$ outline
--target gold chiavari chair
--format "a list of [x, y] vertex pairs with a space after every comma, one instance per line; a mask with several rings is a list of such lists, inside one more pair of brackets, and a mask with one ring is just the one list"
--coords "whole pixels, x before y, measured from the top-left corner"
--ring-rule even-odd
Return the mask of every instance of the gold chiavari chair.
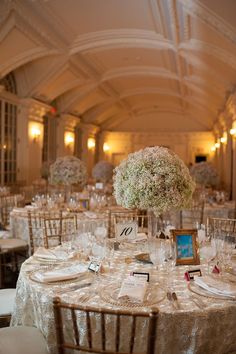
[[[28, 245], [26, 241], [19, 239], [10, 237], [10, 233], [6, 230], [5, 238], [0, 240], [0, 287], [4, 287], [5, 283], [5, 274], [7, 269], [16, 273], [18, 272], [18, 267], [20, 262], [20, 258], [25, 259], [28, 254]], [[0, 211], [1, 223], [3, 228], [8, 228], [10, 221], [10, 213], [13, 209], [15, 207], [24, 205], [24, 199], [22, 195], [19, 194], [15, 195], [11, 195], [0, 198]]]
[[29, 229], [30, 249], [32, 255], [36, 248], [40, 247], [50, 248], [58, 245], [72, 237], [76, 230], [76, 220], [74, 214], [63, 215], [62, 210], [55, 212], [50, 211], [46, 212], [42, 212], [28, 211], [28, 225]]
[[2, 226], [6, 228], [9, 226], [10, 220], [10, 213], [13, 209], [15, 207], [23, 207], [25, 204], [24, 196], [20, 194], [15, 194], [17, 195], [12, 195], [4, 196], [0, 197], [0, 219]]
[[180, 229], [185, 228], [187, 229], [195, 227], [196, 227], [197, 222], [199, 225], [203, 224], [204, 220], [204, 209], [205, 205], [204, 201], [200, 201], [202, 202], [194, 202], [192, 206], [188, 209], [186, 209], [180, 210]]
[[230, 239], [235, 242], [236, 238], [236, 219], [215, 218], [214, 218], [208, 218], [207, 221], [207, 236], [210, 238], [222, 238], [226, 236]]
[[[149, 313], [135, 311], [113, 310], [83, 306], [61, 302], [60, 298], [55, 298], [53, 302], [57, 339], [58, 354], [63, 354], [67, 353], [67, 349], [73, 349], [79, 352], [111, 354], [115, 353], [120, 354], [153, 354], [155, 351], [155, 345], [158, 314], [158, 309], [152, 309]], [[145, 331], [144, 337], [145, 341], [140, 341], [140, 335], [141, 331]], [[71, 331], [72, 337], [67, 336]], [[71, 318], [70, 322], [65, 319]], [[140, 350], [139, 345], [143, 348]]]
[[54, 247], [55, 245], [59, 245], [65, 242], [71, 241], [75, 233], [77, 228], [76, 225], [76, 219], [74, 215], [73, 214], [67, 215], [63, 215], [62, 211], [59, 217], [45, 217], [43, 221], [44, 223], [44, 231], [43, 235], [44, 247], [47, 248]]

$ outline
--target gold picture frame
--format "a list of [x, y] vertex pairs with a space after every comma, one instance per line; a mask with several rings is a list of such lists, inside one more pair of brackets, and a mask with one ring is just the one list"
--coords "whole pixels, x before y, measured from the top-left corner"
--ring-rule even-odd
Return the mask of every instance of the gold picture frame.
[[197, 240], [197, 230], [195, 229], [174, 229], [173, 231], [172, 229], [173, 241], [175, 242], [176, 246], [176, 265], [196, 265], [200, 264], [199, 251]]

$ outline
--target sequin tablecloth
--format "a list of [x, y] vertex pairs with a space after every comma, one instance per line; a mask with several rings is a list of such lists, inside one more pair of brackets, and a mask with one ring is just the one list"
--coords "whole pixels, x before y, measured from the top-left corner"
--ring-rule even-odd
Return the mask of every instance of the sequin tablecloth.
[[[112, 291], [120, 286], [122, 279], [132, 271], [143, 271], [150, 272], [150, 286], [156, 287], [157, 300], [155, 304], [155, 296], [150, 302], [150, 306], [156, 306], [160, 309], [156, 338], [156, 354], [217, 354], [236, 353], [236, 301], [221, 299], [198, 295], [203, 303], [204, 307], [199, 307], [193, 300], [193, 293], [188, 289], [184, 274], [186, 270], [195, 268], [199, 266], [177, 266], [171, 274], [173, 290], [176, 292], [180, 306], [177, 310], [166, 296], [166, 273], [160, 270], [156, 271], [151, 264], [138, 262], [135, 256], [139, 251], [126, 249], [115, 251], [110, 263], [104, 265], [104, 272], [99, 277], [99, 281], [94, 280], [90, 287], [76, 290], [72, 287], [79, 282], [73, 281], [51, 285], [39, 283], [33, 280], [32, 275], [35, 270], [40, 268], [44, 269], [45, 265], [33, 257], [29, 258], [22, 266], [17, 285], [16, 299], [11, 322], [11, 326], [24, 325], [38, 327], [45, 336], [51, 354], [56, 354], [56, 344], [52, 300], [55, 295], [60, 295], [63, 300], [70, 303], [83, 303], [91, 306], [124, 309], [124, 305], [112, 296]], [[149, 311], [149, 302], [144, 306], [140, 305], [143, 311]], [[140, 344], [146, 332], [140, 329]], [[82, 263], [82, 259], [71, 260], [72, 264]], [[200, 266], [203, 274], [206, 274], [206, 266]], [[99, 334], [99, 328], [96, 329], [94, 336]], [[110, 287], [111, 292], [106, 291]], [[89, 272], [88, 277], [92, 277]]]

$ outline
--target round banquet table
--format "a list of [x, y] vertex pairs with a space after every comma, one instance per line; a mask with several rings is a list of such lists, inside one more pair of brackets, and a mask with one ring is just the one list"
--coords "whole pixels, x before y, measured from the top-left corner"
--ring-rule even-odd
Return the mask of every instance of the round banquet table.
[[[46, 339], [51, 354], [57, 354], [52, 300], [54, 296], [59, 296], [68, 303], [81, 303], [95, 307], [123, 309], [132, 307], [132, 311], [139, 310], [148, 311], [152, 305], [160, 309], [156, 337], [156, 354], [188, 354], [192, 353], [199, 354], [222, 354], [236, 352], [236, 300], [217, 298], [210, 296], [199, 296], [204, 307], [193, 301], [193, 294], [188, 287], [188, 283], [184, 278], [185, 270], [201, 268], [203, 276], [207, 271], [206, 265], [196, 266], [178, 266], [171, 272], [172, 286], [177, 295], [180, 308], [176, 308], [167, 298], [165, 286], [166, 280], [166, 273], [162, 270], [156, 271], [151, 264], [138, 261], [135, 256], [140, 253], [140, 249], [145, 249], [146, 245], [136, 248], [132, 247], [116, 250], [108, 263], [104, 263], [104, 268], [98, 279], [93, 275], [92, 280], [92, 285], [84, 288], [75, 289], [76, 286], [91, 279], [91, 272], [86, 272], [85, 279], [56, 282], [52, 284], [41, 283], [35, 280], [34, 275], [37, 270], [44, 271], [49, 267], [53, 269], [59, 266], [55, 263], [43, 262], [32, 256], [22, 265], [17, 285], [16, 299], [11, 321], [11, 326], [23, 325], [28, 326], [35, 326], [41, 330]], [[132, 271], [150, 272], [150, 281], [149, 286], [152, 292], [151, 300], [138, 304], [122, 302], [117, 296], [117, 289], [119, 290], [122, 280]], [[83, 257], [78, 254], [75, 259], [65, 262], [72, 265], [86, 263]], [[140, 329], [140, 339], [142, 343], [144, 332]], [[98, 327], [93, 336], [100, 335]]]
[[[15, 238], [19, 238], [29, 242], [28, 216], [27, 214], [29, 209], [40, 212], [40, 209], [34, 208], [27, 206], [23, 208], [14, 208], [10, 215], [10, 231], [11, 237]], [[77, 218], [77, 222], [78, 232], [81, 233], [85, 232], [89, 232], [93, 233], [97, 227], [102, 226], [108, 228], [108, 214], [105, 212], [91, 212], [85, 211], [87, 212], [83, 212], [75, 213]], [[41, 211], [45, 214], [45, 209]], [[66, 210], [64, 214], [69, 214]], [[56, 213], [56, 210], [53, 211]]]

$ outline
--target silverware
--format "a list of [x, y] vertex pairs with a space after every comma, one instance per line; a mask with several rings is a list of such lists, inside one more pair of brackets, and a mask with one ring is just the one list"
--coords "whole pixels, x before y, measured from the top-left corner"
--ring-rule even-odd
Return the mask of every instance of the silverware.
[[180, 304], [178, 300], [177, 294], [175, 292], [171, 292], [173, 293], [171, 294], [174, 306], [176, 309], [180, 309], [180, 307], [181, 309]]
[[167, 299], [171, 302], [172, 306], [175, 310], [179, 310], [181, 308], [176, 294], [175, 292], [167, 291]]

